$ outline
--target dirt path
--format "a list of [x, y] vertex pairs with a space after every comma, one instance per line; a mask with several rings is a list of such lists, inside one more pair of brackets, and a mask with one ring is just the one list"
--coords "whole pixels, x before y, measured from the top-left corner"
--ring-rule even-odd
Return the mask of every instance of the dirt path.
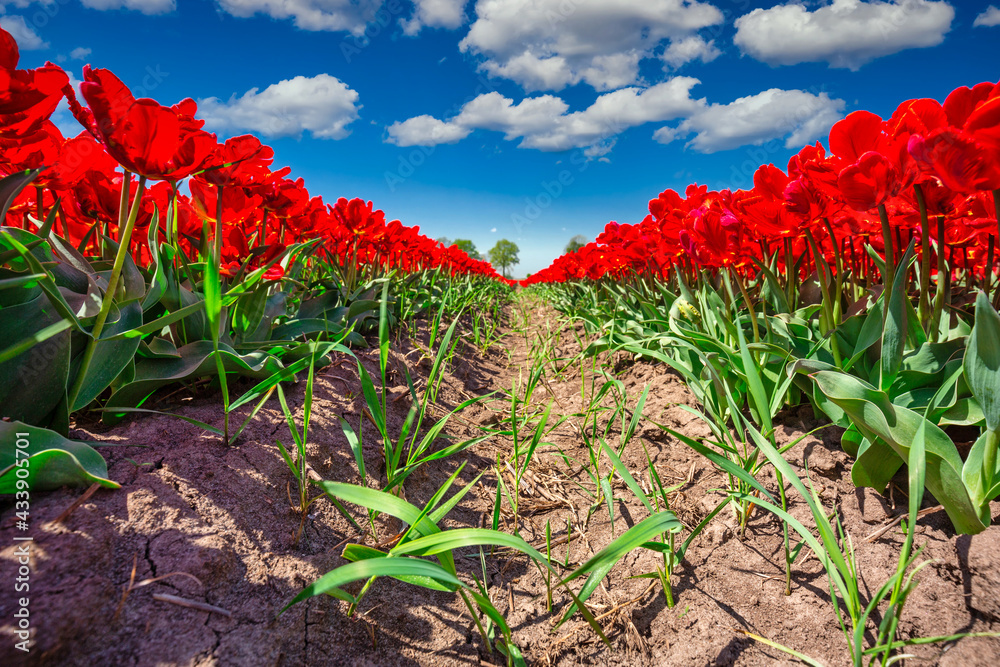
[[[341, 563], [341, 545], [360, 536], [326, 499], [315, 502], [300, 541], [295, 539], [301, 519], [288, 502], [292, 477], [274, 441], [292, 441], [281, 411], [269, 404], [232, 448], [178, 419], [142, 416], [110, 429], [80, 422], [74, 435], [119, 444], [104, 451], [112, 478], [122, 483], [121, 491], [99, 490], [61, 522], [52, 523], [82, 495], [79, 490], [57, 492], [33, 499], [34, 544], [31, 583], [34, 647], [27, 656], [13, 649], [13, 584], [0, 592], [0, 663], [7, 665], [429, 665], [504, 664], [499, 654], [489, 654], [458, 597], [384, 579], [375, 583], [354, 619], [346, 617], [347, 604], [328, 597], [314, 599], [277, 614], [302, 588]], [[816, 559], [796, 566], [791, 597], [782, 595], [780, 525], [759, 511], [743, 540], [734, 535], [731, 515], [723, 513], [695, 543], [674, 578], [676, 607], [668, 609], [659, 586], [630, 576], [652, 571], [659, 559], [648, 550], [627, 555], [589, 601], [612, 643], [609, 649], [575, 617], [553, 633], [541, 576], [524, 558], [496, 555], [485, 560], [490, 597], [509, 622], [529, 664], [770, 665], [784, 656], [745, 637], [740, 628], [779, 641], [831, 665], [844, 664], [845, 648]], [[546, 522], [551, 526], [554, 555], [573, 567], [647, 515], [641, 504], [616, 485], [613, 529], [605, 506], [588, 515], [595, 489], [583, 469], [590, 455], [580, 436], [581, 418], [597, 368], [572, 366], [559, 373], [551, 367], [533, 397], [539, 409], [552, 402], [551, 423], [567, 417], [546, 439], [526, 477], [517, 518], [506, 508], [500, 523], [543, 550]], [[904, 636], [1000, 629], [1000, 525], [972, 538], [952, 535], [943, 511], [926, 515], [917, 537], [934, 563], [923, 570], [902, 624]], [[666, 485], [678, 485], [670, 506], [687, 525], [695, 525], [718, 501], [724, 480], [706, 461], [650, 423], [654, 420], [699, 438], [709, 430], [678, 405], [694, 403], [681, 381], [660, 366], [609, 358], [633, 408], [645, 385], [650, 387], [643, 420], [622, 458], [638, 479], [649, 455]], [[893, 569], [901, 538], [893, 530], [870, 542], [864, 539], [900, 510], [870, 490], [854, 490], [835, 429], [825, 429], [789, 451], [794, 464], [809, 456], [812, 480], [852, 536], [867, 589], [874, 590]], [[505, 340], [485, 354], [465, 348], [446, 374], [438, 399], [444, 409], [526, 379], [533, 351], [545, 348], [566, 359], [580, 351], [576, 338], [547, 306], [529, 304], [524, 331], [508, 325]], [[363, 400], [354, 362], [344, 357], [318, 375], [308, 454], [313, 469], [322, 479], [358, 483], [358, 474], [338, 417], [358, 428]], [[496, 494], [495, 462], [511, 457], [510, 438], [496, 436], [461, 455], [422, 468], [406, 482], [406, 498], [422, 505], [463, 462], [462, 485], [486, 471], [478, 485], [442, 523], [442, 528], [491, 525]], [[965, 639], [955, 644], [920, 648], [914, 652], [940, 665], [994, 665], [1000, 658], [1000, 639]], [[404, 364], [426, 378], [418, 347], [402, 337], [393, 345], [390, 429], [398, 430], [409, 406], [401, 370]], [[498, 398], [469, 407], [447, 430], [453, 438], [473, 438], [502, 416], [506, 403]], [[161, 406], [216, 425], [222, 418], [217, 395], [181, 401], [169, 396]], [[14, 572], [14, 509], [6, 500], [0, 518], [0, 561], [4, 572]], [[790, 439], [817, 426], [809, 411], [782, 415], [782, 438]], [[365, 424], [365, 454], [371, 477], [383, 472], [372, 426]], [[484, 577], [479, 553], [458, 553], [459, 570]], [[135, 565], [135, 582], [163, 578], [121, 597]], [[301, 419], [302, 382], [288, 393], [293, 408]], [[399, 529], [393, 519], [377, 523], [381, 540]], [[178, 604], [164, 595], [218, 608], [214, 613]], [[372, 351], [357, 352], [373, 375], [378, 364]], [[793, 503], [793, 515], [805, 517], [804, 503]], [[608, 441], [618, 442], [619, 430], [612, 426]]]

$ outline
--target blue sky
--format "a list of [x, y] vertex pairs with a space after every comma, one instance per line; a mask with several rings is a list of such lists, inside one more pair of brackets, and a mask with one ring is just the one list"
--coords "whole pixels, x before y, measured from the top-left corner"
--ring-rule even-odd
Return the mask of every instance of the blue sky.
[[[22, 68], [55, 60], [79, 79], [84, 63], [111, 69], [138, 93], [168, 104], [192, 96], [219, 138], [252, 131], [276, 150], [275, 167], [289, 165], [311, 191], [331, 202], [340, 196], [361, 197], [431, 237], [471, 238], [482, 252], [504, 237], [521, 247], [517, 277], [546, 266], [576, 233], [593, 238], [610, 219], [632, 224], [644, 218], [648, 200], [667, 187], [681, 190], [694, 181], [714, 188], [750, 186], [753, 169], [770, 161], [782, 168], [803, 143], [825, 138], [831, 123], [858, 108], [888, 116], [901, 100], [918, 97], [944, 98], [953, 87], [1000, 79], [1000, 10], [984, 2], [834, 0], [801, 3], [689, 2], [678, 0], [151, 0], [0, 0], [0, 23], [22, 46]], [[76, 134], [71, 117], [60, 111], [57, 123]]]

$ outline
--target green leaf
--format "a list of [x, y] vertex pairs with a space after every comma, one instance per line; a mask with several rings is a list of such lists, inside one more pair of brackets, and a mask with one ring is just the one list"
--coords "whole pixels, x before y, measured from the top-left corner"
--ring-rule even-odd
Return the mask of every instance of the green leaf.
[[[648, 542], [653, 538], [666, 532], [678, 532], [683, 526], [671, 511], [663, 511], [649, 517], [635, 525], [599, 552], [589, 559], [561, 581], [559, 585], [565, 584], [584, 574], [590, 574], [578, 596], [581, 602], [586, 601], [615, 564], [626, 554]], [[560, 623], [565, 622], [567, 614]]]
[[65, 402], [71, 355], [71, 335], [64, 330], [24, 350], [26, 342], [51, 333], [52, 328], [70, 322], [60, 316], [47, 297], [40, 293], [31, 300], [0, 309], [0, 341], [15, 344], [3, 354], [21, 349], [21, 353], [0, 363], [0, 416], [37, 425], [50, 425], [51, 415]]
[[432, 556], [450, 552], [465, 547], [483, 546], [506, 547], [523, 553], [540, 563], [548, 563], [544, 556], [520, 537], [494, 530], [475, 528], [442, 531], [400, 544], [393, 548], [391, 554], [399, 555]]
[[45, 167], [34, 170], [27, 170], [6, 176], [0, 179], [0, 221], [6, 220], [6, 216], [8, 209], [20, 192], [32, 182], [45, 168]]
[[[387, 558], [388, 554], [368, 546], [353, 544], [347, 544], [341, 556], [346, 560], [353, 562], [378, 558]], [[430, 577], [419, 575], [404, 575], [402, 576], [392, 576], [392, 578], [408, 583], [429, 589], [450, 592], [455, 590], [454, 586], [445, 585]]]
[[866, 487], [873, 488], [880, 492], [884, 491], [888, 483], [902, 465], [904, 461], [895, 450], [880, 439], [870, 440], [862, 436], [860, 445], [856, 454], [856, 459], [851, 469], [851, 475], [852, 483], [857, 487]]
[[[179, 356], [137, 360], [134, 380], [115, 391], [105, 406], [110, 409], [105, 415], [105, 422], [112, 424], [116, 421], [112, 408], [123, 407], [137, 407], [158, 388], [182, 380], [217, 375], [217, 370], [212, 341], [203, 340], [178, 348]], [[218, 353], [227, 372], [255, 379], [269, 378], [279, 372], [284, 366], [275, 357], [264, 352], [254, 352], [244, 355], [237, 354], [230, 346], [220, 343]]]
[[[107, 466], [102, 456], [89, 445], [67, 439], [52, 431], [15, 421], [11, 422], [0, 422], [0, 493], [11, 494], [19, 490], [17, 480], [25, 480], [30, 491], [46, 491], [65, 486], [87, 486], [96, 483], [108, 488], [120, 488], [119, 484], [107, 478]], [[27, 468], [27, 476], [18, 475], [19, 471]], [[29, 444], [22, 448], [16, 445], [25, 441]], [[18, 452], [27, 453], [26, 458]]]
[[[822, 371], [811, 376], [820, 390], [847, 413], [862, 435], [872, 442], [879, 438], [892, 448], [902, 460], [908, 460], [910, 445], [918, 429], [926, 420], [919, 414], [903, 407], [893, 405], [886, 394], [845, 373]], [[976, 534], [986, 528], [962, 478], [962, 460], [951, 439], [935, 425], [928, 423], [926, 427], [926, 453], [928, 464], [926, 487], [944, 507], [957, 531], [964, 534]]]
[[860, 433], [855, 425], [851, 424], [844, 432], [841, 437], [841, 448], [852, 457], [857, 457], [861, 446], [865, 439]]
[[983, 517], [984, 523], [989, 521], [989, 507], [988, 503], [1000, 493], [1000, 460], [995, 459], [996, 463], [991, 478], [987, 479], [983, 469], [985, 456], [989, 446], [990, 432], [986, 431], [978, 438], [971, 449], [965, 462], [962, 473], [962, 477], [972, 496], [974, 502], [985, 509], [987, 515]]
[[417, 507], [394, 495], [373, 489], [339, 482], [320, 481], [314, 483], [328, 494], [345, 501], [396, 517], [409, 525], [413, 525], [416, 532], [422, 536], [441, 532], [434, 522], [422, 514]]
[[907, 322], [908, 310], [907, 312], [908, 297], [906, 293], [907, 282], [906, 277], [914, 251], [914, 241], [911, 242], [897, 268], [892, 291], [890, 295], [882, 335], [880, 388], [886, 392], [895, 380], [902, 362], [908, 328]]
[[1000, 316], [993, 308], [984, 292], [980, 291], [976, 299], [975, 316], [975, 323], [969, 339], [965, 357], [965, 374], [968, 385], [977, 399], [985, 417], [987, 429], [994, 432], [1000, 429]]
[[219, 268], [211, 257], [206, 263], [206, 269], [202, 286], [203, 291], [205, 311], [213, 339], [217, 338], [218, 334], [222, 308], [221, 282]]
[[348, 442], [357, 464], [361, 480], [366, 480], [366, 474], [362, 447], [358, 435], [347, 421], [343, 417], [338, 415], [338, 418], [341, 424], [342, 430]]
[[304, 600], [327, 592], [352, 582], [380, 576], [398, 577], [426, 577], [451, 586], [451, 590], [456, 590], [463, 585], [455, 576], [437, 564], [419, 559], [399, 558], [382, 558], [378, 559], [367, 559], [342, 566], [326, 574], [308, 586], [281, 610], [281, 614], [295, 604]]
[[[133, 360], [139, 344], [139, 338], [127, 338], [119, 336], [142, 325], [142, 309], [137, 299], [123, 304], [113, 304], [100, 340], [95, 344], [93, 356], [76, 397], [74, 404], [70, 407], [71, 411], [82, 409], [104, 391]], [[75, 382], [72, 378], [79, 372], [75, 363], [71, 373], [70, 387]]]
[[881, 295], [868, 311], [861, 327], [855, 347], [852, 353], [852, 357], [844, 367], [844, 371], [850, 369], [872, 345], [879, 341], [882, 335], [885, 297]]
[[67, 320], [63, 319], [53, 324], [48, 326], [12, 345], [7, 348], [0, 351], [0, 364], [27, 351], [36, 345], [72, 327], [72, 323]]
[[263, 318], [268, 298], [268, 288], [263, 285], [259, 285], [247, 295], [243, 295], [237, 302], [233, 315], [234, 328], [240, 336], [248, 336], [257, 330]]

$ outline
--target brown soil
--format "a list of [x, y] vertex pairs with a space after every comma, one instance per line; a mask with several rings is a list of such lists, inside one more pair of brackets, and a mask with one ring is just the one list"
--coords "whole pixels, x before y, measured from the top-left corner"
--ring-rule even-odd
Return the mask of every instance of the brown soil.
[[[352, 619], [345, 603], [329, 597], [314, 598], [277, 614], [302, 588], [341, 563], [342, 544], [364, 540], [325, 498], [315, 502], [297, 541], [300, 517], [289, 501], [293, 480], [274, 441], [292, 442], [282, 414], [275, 401], [260, 412], [235, 447], [171, 417], [137, 417], [111, 429], [80, 420], [73, 435], [119, 445], [102, 449], [120, 491], [99, 490], [60, 523], [53, 523], [83, 492], [67, 489], [32, 499], [31, 611], [34, 645], [27, 655], [13, 649], [14, 508], [7, 499], [0, 506], [0, 560], [4, 574], [0, 602], [0, 665], [428, 665], [503, 664], [503, 657], [488, 650], [458, 596], [378, 579]], [[756, 513], [742, 538], [725, 510], [694, 543], [674, 577], [675, 608], [667, 608], [659, 583], [629, 577], [654, 570], [659, 556], [638, 550], [623, 558], [588, 602], [612, 644], [606, 647], [578, 615], [556, 630], [552, 628], [567, 600], [557, 591], [555, 612], [546, 610], [544, 581], [523, 556], [486, 555], [486, 574], [492, 601], [508, 620], [529, 664], [766, 665], [788, 661], [786, 655], [746, 637], [744, 630], [782, 643], [829, 665], [846, 664], [846, 643], [836, 622], [825, 576], [817, 560], [802, 554], [793, 572], [793, 594], [784, 596], [781, 525], [763, 510]], [[580, 467], [589, 457], [580, 436], [581, 381], [589, 388], [593, 372], [589, 365], [582, 378], [577, 366], [558, 376], [550, 366], [534, 401], [569, 419], [550, 434], [531, 467], [516, 521], [523, 538], [544, 551], [544, 525], [551, 524], [555, 557], [579, 564], [647, 514], [619, 482], [613, 532], [605, 506], [588, 515], [593, 487]], [[904, 637], [1000, 630], [1000, 525], [974, 537], [955, 536], [942, 510], [923, 517], [916, 540], [932, 563], [922, 570], [900, 627]], [[717, 503], [726, 480], [705, 460], [649, 422], [653, 420], [697, 438], [708, 435], [708, 428], [678, 406], [695, 402], [680, 380], [662, 367], [622, 358], [605, 360], [627, 387], [629, 408], [649, 385], [644, 421], [622, 458], [638, 479], [646, 467], [645, 445], [666, 485], [683, 484], [671, 497], [671, 507], [688, 526], [695, 526]], [[811, 480], [852, 537], [865, 588], [872, 593], [893, 572], [902, 537], [896, 528], [869, 542], [865, 538], [906, 508], [904, 495], [896, 489], [885, 497], [853, 487], [835, 428], [808, 437], [787, 454], [796, 466], [808, 457]], [[318, 375], [308, 451], [313, 471], [324, 479], [357, 483], [360, 479], [337, 416], [358, 427], [363, 402], [354, 362], [344, 357]], [[507, 389], [527, 368], [530, 348], [560, 326], [552, 310], [535, 306], [526, 335], [513, 332], [485, 355], [468, 348], [452, 364], [440, 389], [439, 402], [446, 411], [469, 397]], [[511, 439], [496, 436], [461, 455], [421, 468], [405, 484], [406, 499], [419, 506], [464, 462], [462, 485], [486, 471], [476, 487], [442, 523], [442, 528], [489, 526], [494, 512], [496, 455], [511, 456]], [[994, 665], [1000, 663], [1000, 638], [971, 638], [911, 650], [925, 665]], [[394, 395], [390, 425], [397, 433], [408, 408], [401, 365], [426, 376], [419, 349], [401, 337], [392, 351]], [[446, 431], [459, 440], [482, 434], [479, 426], [493, 424], [505, 403], [496, 399], [471, 406]], [[184, 399], [166, 395], [158, 406], [220, 426], [218, 394]], [[781, 438], [786, 442], [820, 425], [807, 407], [781, 416]], [[370, 479], [385, 471], [373, 427], [365, 423], [365, 453]], [[457, 559], [460, 571], [483, 578], [478, 551], [464, 550]], [[555, 345], [560, 357], [571, 357], [579, 349], [574, 337], [564, 330]], [[165, 601], [164, 595], [218, 607], [228, 613], [209, 612]], [[396, 520], [383, 518], [375, 522], [384, 541], [400, 529]], [[287, 392], [300, 421], [304, 382]], [[135, 566], [135, 582], [163, 578], [121, 597]], [[358, 356], [375, 376], [375, 351], [358, 351]], [[805, 521], [807, 507], [792, 496], [792, 514]], [[515, 518], [503, 504], [502, 527], [512, 532]], [[573, 524], [570, 545], [565, 544], [567, 519]], [[775, 478], [765, 471], [761, 478], [776, 490]]]

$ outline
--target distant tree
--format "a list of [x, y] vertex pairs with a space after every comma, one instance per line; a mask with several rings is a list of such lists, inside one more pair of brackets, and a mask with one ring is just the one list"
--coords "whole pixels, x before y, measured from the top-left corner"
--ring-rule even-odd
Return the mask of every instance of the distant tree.
[[493, 265], [501, 268], [501, 272], [505, 277], [509, 277], [507, 269], [516, 265], [519, 263], [518, 253], [520, 249], [512, 242], [502, 238], [488, 253], [489, 260]]
[[448, 238], [443, 236], [436, 239], [437, 241], [447, 247], [451, 246], [454, 243]]
[[456, 239], [452, 244], [465, 252], [473, 259], [483, 259], [471, 240], [465, 239]]
[[575, 235], [569, 242], [565, 248], [565, 253], [567, 254], [576, 252], [590, 242], [588, 238], [582, 235]]

